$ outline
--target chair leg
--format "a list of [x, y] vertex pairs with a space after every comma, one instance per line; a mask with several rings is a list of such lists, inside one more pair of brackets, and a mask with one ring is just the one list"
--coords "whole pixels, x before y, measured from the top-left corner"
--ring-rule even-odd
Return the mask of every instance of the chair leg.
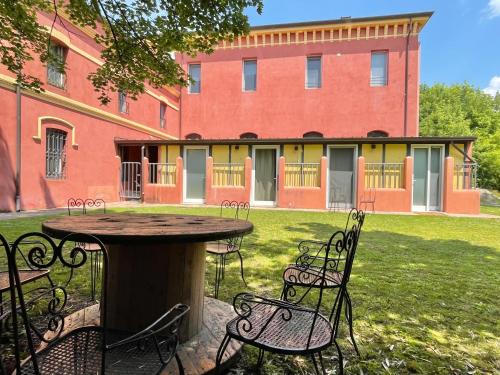
[[345, 313], [349, 326], [349, 331], [351, 340], [354, 348], [358, 356], [359, 357], [360, 357], [360, 353], [356, 342], [354, 337], [353, 330], [353, 329], [352, 306], [350, 297], [348, 292], [346, 289], [346, 302]]
[[264, 354], [265, 354], [264, 350], [260, 349], [259, 348], [259, 353], [257, 363], [257, 368], [260, 369], [261, 369], [263, 364], [264, 358]]
[[222, 263], [222, 256], [218, 255], [215, 256], [216, 264], [215, 276], [214, 293], [214, 298], [218, 300], [219, 285], [221, 277], [220, 275], [221, 271]]
[[179, 355], [178, 357], [178, 353], [175, 354], [175, 359], [178, 367], [179, 373], [179, 375], [184, 375], [184, 369], [181, 361]]
[[247, 285], [247, 283], [244, 277], [243, 260], [242, 256], [239, 250], [236, 251], [239, 257], [240, 261], [240, 269], [241, 277], [246, 287]]
[[224, 353], [231, 339], [228, 334], [226, 334], [222, 341], [217, 353], [216, 358], [216, 374], [219, 374], [221, 369], [220, 368], [220, 367]]
[[320, 351], [318, 354], [320, 366], [321, 368], [322, 374], [325, 375], [327, 374], [324, 365], [322, 354]]
[[341, 350], [336, 340], [336, 338], [334, 338], [333, 341], [337, 351], [338, 356], [339, 368], [339, 374], [342, 375], [343, 375], [343, 358]]
[[314, 354], [311, 354], [311, 356], [314, 367], [316, 375], [320, 375], [320, 373], [317, 361], [316, 362], [316, 358]]

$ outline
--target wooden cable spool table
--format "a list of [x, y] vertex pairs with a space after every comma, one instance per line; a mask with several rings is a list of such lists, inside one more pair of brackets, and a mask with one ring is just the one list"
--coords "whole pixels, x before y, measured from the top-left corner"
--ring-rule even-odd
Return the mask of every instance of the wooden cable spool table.
[[[109, 255], [109, 267], [107, 293], [107, 324], [109, 328], [131, 331], [142, 329], [178, 302], [186, 304], [191, 308], [188, 317], [184, 320], [180, 334], [183, 343], [199, 334], [205, 327], [212, 331], [211, 322], [203, 321], [204, 309], [204, 291], [206, 242], [235, 237], [252, 232], [254, 226], [248, 221], [217, 217], [165, 214], [133, 214], [125, 213], [73, 216], [60, 217], [43, 222], [42, 231], [51, 237], [61, 239], [72, 233], [76, 234], [74, 238], [78, 242], [78, 234], [94, 235], [105, 244]], [[209, 304], [216, 305], [220, 316], [220, 304], [226, 305], [230, 317], [232, 313], [231, 306], [222, 302], [210, 299]], [[225, 327], [214, 327], [219, 330]]]

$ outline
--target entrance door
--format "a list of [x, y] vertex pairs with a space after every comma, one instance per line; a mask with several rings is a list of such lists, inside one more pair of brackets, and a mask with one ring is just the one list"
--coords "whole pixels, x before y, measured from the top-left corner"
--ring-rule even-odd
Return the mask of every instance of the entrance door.
[[354, 165], [355, 147], [330, 148], [329, 173], [329, 208], [339, 208], [348, 209], [353, 206], [354, 194]]
[[274, 148], [256, 148], [254, 151], [254, 191], [253, 198], [254, 204], [261, 205], [275, 205], [276, 197], [277, 165], [277, 150]]
[[206, 163], [206, 149], [194, 148], [187, 148], [185, 151], [185, 185], [184, 190], [186, 202], [199, 203], [203, 203], [205, 198]]
[[414, 164], [413, 187], [413, 211], [437, 211], [441, 209], [441, 196], [442, 174], [442, 147], [419, 147], [413, 149]]
[[141, 187], [141, 162], [122, 162], [121, 165], [120, 178], [121, 182], [120, 191], [120, 197], [123, 199], [140, 199], [142, 194]]

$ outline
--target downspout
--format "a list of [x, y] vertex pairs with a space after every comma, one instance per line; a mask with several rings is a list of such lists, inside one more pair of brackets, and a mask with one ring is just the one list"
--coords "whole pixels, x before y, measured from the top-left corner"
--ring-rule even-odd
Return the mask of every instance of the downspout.
[[405, 67], [405, 87], [404, 114], [404, 137], [407, 137], [407, 133], [408, 111], [408, 97], [409, 75], [409, 42], [413, 27], [413, 20], [410, 16], [410, 22], [409, 29], [406, 40], [406, 44]]
[[15, 208], [18, 213], [21, 209], [21, 153], [21, 97], [22, 97], [20, 84], [18, 83], [16, 86], [16, 164], [15, 187]]

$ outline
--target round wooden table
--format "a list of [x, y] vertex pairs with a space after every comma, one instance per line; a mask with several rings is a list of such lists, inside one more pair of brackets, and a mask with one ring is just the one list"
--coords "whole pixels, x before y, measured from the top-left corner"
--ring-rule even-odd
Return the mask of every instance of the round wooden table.
[[51, 237], [61, 239], [70, 233], [94, 235], [105, 244], [109, 255], [109, 266], [107, 294], [107, 323], [110, 328], [137, 332], [155, 320], [176, 303], [183, 303], [189, 305], [191, 309], [188, 317], [183, 323], [180, 335], [183, 342], [196, 335], [202, 329], [203, 319], [205, 267], [205, 242], [234, 237], [249, 233], [253, 230], [253, 225], [247, 221], [216, 217], [166, 214], [133, 214], [125, 213], [58, 217], [42, 223], [42, 231]]

